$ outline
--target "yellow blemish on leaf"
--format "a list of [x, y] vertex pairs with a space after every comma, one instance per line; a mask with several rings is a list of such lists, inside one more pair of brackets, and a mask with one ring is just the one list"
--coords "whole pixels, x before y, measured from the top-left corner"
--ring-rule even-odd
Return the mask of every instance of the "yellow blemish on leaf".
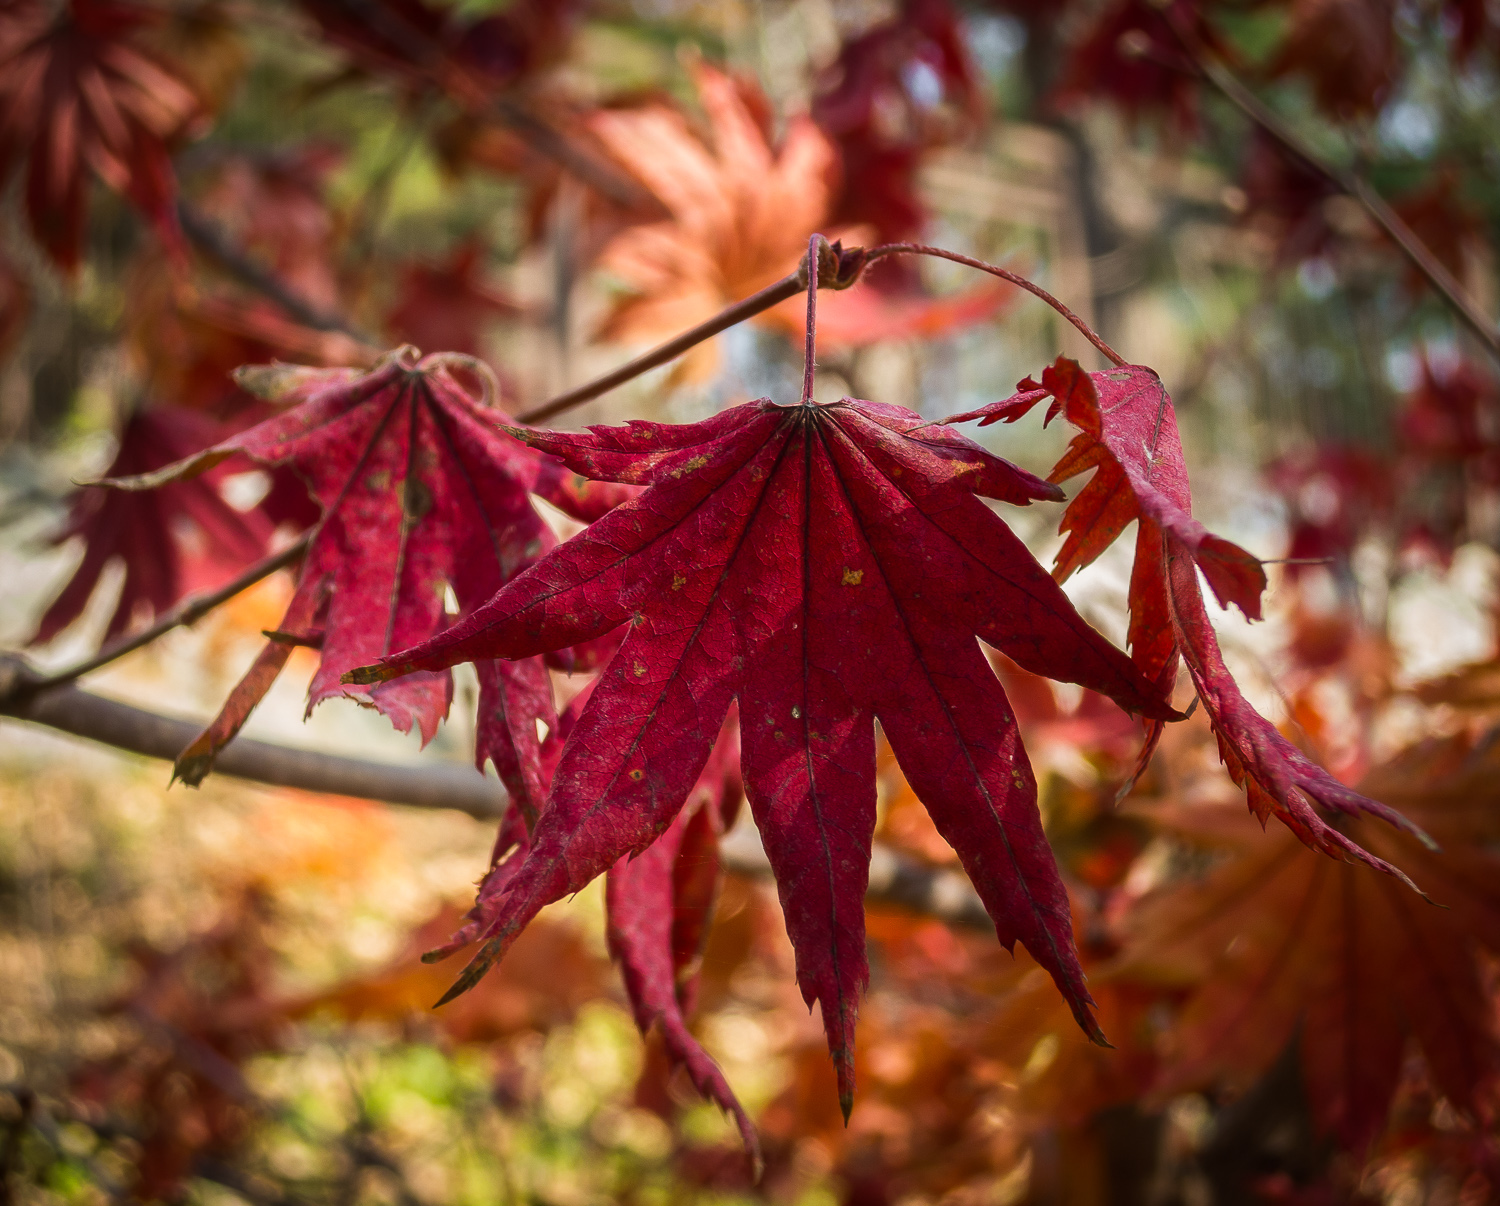
[[702, 468], [709, 463], [709, 455], [701, 454], [690, 459], [672, 472], [671, 477], [678, 478]]
[[644, 663], [636, 662], [633, 666], [633, 670], [636, 677], [642, 677], [646, 674], [647, 668]]
[[863, 575], [863, 570], [856, 570], [846, 567], [843, 572], [842, 581], [842, 585], [849, 586], [857, 586], [862, 583]]
[[673, 580], [671, 586], [672, 591], [678, 591], [686, 584], [687, 580], [685, 576], [674, 574]]
[[628, 777], [633, 781], [638, 782], [642, 780], [644, 776], [644, 771], [640, 768], [635, 768], [628, 773]]

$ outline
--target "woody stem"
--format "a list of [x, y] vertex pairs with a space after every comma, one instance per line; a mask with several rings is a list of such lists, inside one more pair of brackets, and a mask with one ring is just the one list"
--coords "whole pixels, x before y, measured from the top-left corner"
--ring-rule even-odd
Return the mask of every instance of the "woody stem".
[[1105, 342], [1094, 330], [1069, 308], [1047, 291], [1026, 278], [1001, 267], [942, 248], [912, 243], [898, 243], [878, 246], [869, 250], [866, 263], [891, 255], [914, 254], [946, 259], [990, 274], [1026, 290], [1046, 303], [1084, 335], [1097, 350], [1118, 367], [1127, 363], [1125, 359]]

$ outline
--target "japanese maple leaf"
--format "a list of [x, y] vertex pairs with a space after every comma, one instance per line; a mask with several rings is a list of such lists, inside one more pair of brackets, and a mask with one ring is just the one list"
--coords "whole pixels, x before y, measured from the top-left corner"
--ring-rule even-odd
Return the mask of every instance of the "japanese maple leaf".
[[[612, 309], [601, 331], [607, 339], [648, 343], [696, 324], [792, 272], [829, 210], [836, 152], [808, 117], [792, 117], [780, 146], [772, 149], [753, 108], [732, 78], [703, 64], [694, 71], [699, 98], [707, 116], [711, 138], [707, 145], [694, 134], [682, 114], [663, 105], [595, 114], [589, 126], [608, 151], [662, 202], [671, 218], [629, 228], [613, 239], [600, 256], [600, 267], [619, 278], [632, 292]], [[702, 344], [687, 356], [680, 373], [688, 379], [707, 379], [718, 362], [713, 343]]]
[[1366, 776], [1360, 789], [1408, 813], [1443, 843], [1442, 853], [1363, 817], [1348, 822], [1352, 837], [1405, 869], [1443, 907], [1435, 907], [1391, 879], [1302, 853], [1288, 836], [1268, 844], [1252, 825], [1237, 824], [1218, 807], [1180, 809], [1159, 819], [1194, 841], [1229, 848], [1230, 856], [1203, 880], [1168, 888], [1133, 911], [1124, 968], [1190, 992], [1171, 1031], [1167, 1065], [1159, 1088], [1172, 1092], [1222, 1076], [1244, 1083], [1268, 1070], [1297, 1034], [1302, 1075], [1314, 1118], [1346, 1147], [1360, 1154], [1382, 1129], [1409, 1048], [1419, 1048], [1436, 1087], [1461, 1111], [1473, 1111], [1500, 1070], [1500, 1042], [1483, 953], [1500, 954], [1500, 859], [1496, 855], [1499, 766], [1494, 749], [1455, 738], [1422, 743]]
[[[234, 467], [226, 465], [196, 481], [169, 484], [153, 494], [120, 496], [93, 486], [76, 493], [66, 523], [51, 539], [57, 545], [81, 537], [85, 550], [78, 568], [42, 617], [33, 642], [48, 642], [81, 615], [107, 566], [117, 559], [123, 562], [124, 580], [105, 632], [106, 641], [121, 634], [134, 623], [160, 615], [189, 594], [218, 587], [265, 554], [274, 525], [261, 511], [239, 512], [226, 501], [217, 488]], [[205, 415], [175, 407], [156, 407], [136, 412], [125, 424], [108, 476], [119, 477], [150, 472], [197, 453], [225, 436], [224, 425]]]
[[620, 967], [637, 1026], [644, 1036], [657, 1027], [671, 1061], [684, 1067], [698, 1091], [734, 1117], [752, 1162], [760, 1166], [759, 1142], [754, 1127], [719, 1068], [688, 1029], [686, 1018], [695, 1008], [699, 961], [708, 932], [720, 879], [718, 837], [732, 824], [741, 800], [738, 735], [731, 720], [682, 809], [658, 839], [636, 857], [622, 856], [606, 874], [605, 893], [609, 949]]
[[[451, 700], [451, 676], [425, 675], [371, 690], [340, 687], [340, 676], [357, 664], [430, 636], [447, 626], [443, 590], [451, 587], [461, 614], [477, 607], [555, 541], [526, 495], [534, 491], [584, 521], [596, 518], [620, 493], [578, 481], [498, 429], [490, 398], [473, 398], [461, 382], [483, 376], [470, 359], [439, 354], [419, 360], [414, 348], [391, 352], [370, 372], [279, 367], [241, 372], [241, 382], [291, 408], [183, 462], [118, 484], [138, 489], [194, 475], [239, 452], [265, 464], [288, 464], [304, 477], [322, 510], [281, 628], [239, 684], [214, 722], [178, 759], [176, 773], [190, 785], [200, 781], [279, 673], [296, 644], [320, 648], [322, 660], [310, 686], [308, 710], [328, 697], [347, 694], [380, 711], [402, 732], [415, 727], [430, 741]], [[549, 682], [539, 658], [479, 665], [480, 707], [476, 761], [490, 759], [521, 806], [540, 797], [536, 720], [555, 724]]]
[[[1067, 506], [1060, 527], [1067, 535], [1053, 571], [1061, 581], [1099, 556], [1131, 522], [1138, 522], [1136, 553], [1130, 588], [1130, 643], [1133, 658], [1146, 676], [1170, 691], [1181, 657], [1214, 727], [1223, 761], [1262, 823], [1273, 813], [1307, 844], [1337, 857], [1357, 859], [1404, 879], [1393, 866], [1365, 851], [1318, 813], [1316, 805], [1350, 817], [1370, 813], [1403, 828], [1413, 828], [1398, 813], [1349, 789], [1309, 759], [1252, 708], [1230, 676], [1212, 628], [1197, 579], [1200, 569], [1222, 606], [1237, 605], [1250, 619], [1258, 619], [1266, 577], [1259, 561], [1240, 547], [1209, 532], [1192, 516], [1190, 488], [1173, 406], [1159, 377], [1149, 368], [1133, 365], [1087, 374], [1074, 362], [1063, 357], [1045, 370], [1040, 383], [1026, 378], [1012, 398], [945, 421], [1016, 421], [1044, 398], [1053, 398], [1047, 421], [1061, 412], [1079, 431], [1050, 477], [1059, 482], [1091, 469], [1095, 475]], [[1144, 764], [1161, 732], [1156, 725], [1141, 756]]]
[[1398, 65], [1398, 39], [1394, 28], [1395, 6], [1390, 0], [1292, 0], [1288, 33], [1273, 55], [1267, 70], [1274, 75], [1299, 74], [1308, 79], [1319, 107], [1336, 119], [1348, 120], [1375, 114], [1394, 80]]
[[440, 344], [456, 352], [479, 355], [481, 337], [487, 324], [496, 317], [519, 315], [521, 306], [482, 280], [483, 247], [476, 239], [460, 243], [445, 265], [410, 264], [403, 270], [398, 301], [387, 315], [386, 326], [396, 336], [419, 346]]
[[[601, 268], [629, 287], [601, 326], [603, 338], [624, 342], [654, 342], [703, 321], [794, 271], [807, 247], [808, 236], [827, 220], [833, 205], [838, 153], [810, 118], [792, 117], [779, 147], [772, 147], [757, 115], [765, 99], [721, 72], [699, 65], [695, 74], [700, 101], [708, 117], [710, 141], [699, 140], [681, 114], [662, 105], [596, 114], [589, 125], [611, 153], [660, 199], [671, 217], [626, 229], [607, 244], [598, 261]], [[894, 293], [859, 284], [847, 292], [827, 293], [821, 303], [820, 334], [827, 343], [859, 347], [887, 338], [932, 337], [994, 316], [1012, 291], [988, 283], [953, 296], [933, 298], [907, 287]], [[682, 381], [710, 380], [718, 365], [717, 341], [706, 341], [686, 355], [676, 372]], [[793, 299], [760, 319], [801, 341], [805, 325], [800, 300]]]
[[866, 976], [862, 910], [875, 816], [875, 718], [879, 720], [908, 779], [974, 881], [1007, 948], [1019, 938], [1054, 976], [1084, 1028], [1098, 1037], [1071, 940], [1067, 900], [1038, 818], [1035, 783], [1009, 707], [976, 636], [1032, 670], [1098, 689], [1132, 711], [1163, 719], [1176, 715], [1124, 655], [1094, 632], [981, 496], [1020, 504], [1059, 496], [1057, 489], [905, 409], [846, 399], [835, 405], [780, 406], [764, 399], [682, 427], [641, 422], [579, 433], [515, 432], [585, 476], [648, 487], [519, 576], [479, 611], [428, 642], [353, 675], [368, 684], [477, 658], [525, 658], [631, 624], [565, 747], [525, 860], [506, 887], [480, 951], [449, 995], [471, 987], [540, 909], [648, 846], [670, 827], [701, 772], [732, 700], [739, 700], [745, 790], [776, 876], [804, 998], [819, 1003], [846, 1113], [852, 1101], [854, 1016]]
[[175, 181], [167, 146], [201, 116], [200, 102], [190, 87], [131, 39], [153, 16], [150, 10], [117, 0], [71, 0], [60, 10], [36, 0], [17, 0], [0, 13], [0, 184], [4, 184], [23, 159], [26, 163], [25, 202], [30, 230], [58, 266], [71, 273], [79, 263], [86, 199], [86, 173], [90, 171], [137, 206], [170, 248], [180, 251], [182, 244], [175, 213]]
[[843, 45], [836, 61], [821, 74], [810, 114], [840, 150], [843, 184], [831, 217], [834, 222], [872, 226], [882, 241], [899, 241], [919, 234], [927, 214], [918, 194], [916, 176], [926, 152], [976, 128], [983, 118], [984, 100], [978, 73], [966, 46], [959, 17], [947, 0], [904, 0], [896, 14]]
[[[1150, 0], [1117, 0], [1099, 16], [1070, 51], [1056, 95], [1063, 104], [1105, 98], [1119, 105], [1129, 119], [1135, 121], [1147, 115], [1167, 114], [1179, 129], [1194, 131], [1198, 124], [1198, 73], [1182, 51], [1170, 23]], [[1217, 50], [1222, 47], [1203, 21], [1193, 0], [1170, 0], [1176, 19], [1191, 27], [1199, 38]]]

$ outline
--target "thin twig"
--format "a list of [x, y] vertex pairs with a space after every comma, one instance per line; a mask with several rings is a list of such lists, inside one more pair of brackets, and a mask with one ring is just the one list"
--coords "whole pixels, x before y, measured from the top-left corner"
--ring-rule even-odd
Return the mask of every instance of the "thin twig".
[[1359, 201], [1371, 218], [1392, 240], [1451, 309], [1496, 359], [1500, 361], [1500, 328], [1418, 236], [1360, 174], [1327, 162], [1210, 53], [1168, 5], [1161, 12], [1199, 73], [1254, 124], [1281, 145], [1294, 158], [1347, 195]]
[[286, 548], [249, 567], [237, 577], [216, 590], [185, 598], [165, 613], [149, 628], [104, 648], [92, 656], [70, 667], [29, 680], [26, 690], [40, 690], [72, 682], [150, 643], [174, 628], [193, 624], [220, 605], [301, 557], [310, 542], [310, 531]]
[[1069, 308], [1047, 291], [1026, 278], [999, 266], [938, 247], [912, 243], [883, 244], [870, 249], [866, 257], [866, 263], [895, 254], [919, 254], [956, 262], [988, 273], [1026, 290], [1046, 303], [1085, 336], [1091, 344], [1116, 366], [1123, 366], [1128, 362], [1113, 349], [1085, 322]]
[[645, 372], [668, 362], [709, 338], [794, 296], [805, 286], [800, 270], [725, 309], [717, 315], [614, 370], [517, 415], [518, 422], [536, 423], [597, 397]]
[[277, 276], [236, 247], [223, 230], [210, 219], [194, 210], [186, 201], [178, 200], [179, 223], [190, 240], [237, 279], [274, 302], [299, 323], [316, 330], [340, 332], [362, 343], [370, 343], [369, 338], [341, 315], [320, 309], [299, 295]]
[[[812, 404], [815, 370], [816, 332], [816, 308], [819, 272], [810, 269], [807, 273], [807, 297], [804, 374], [801, 402], [804, 406]], [[820, 244], [824, 242], [821, 236], [815, 234], [810, 239], [806, 263], [810, 266], [818, 262]]]

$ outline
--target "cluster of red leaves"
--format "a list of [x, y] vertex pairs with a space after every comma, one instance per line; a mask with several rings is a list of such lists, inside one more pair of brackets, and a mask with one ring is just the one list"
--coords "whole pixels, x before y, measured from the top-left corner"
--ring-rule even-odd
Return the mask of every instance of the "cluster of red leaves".
[[[1265, 577], [1256, 560], [1194, 521], [1172, 407], [1154, 372], [1130, 367], [1091, 376], [1064, 360], [1012, 400], [967, 417], [1016, 419], [1047, 395], [1081, 430], [1053, 478], [1097, 471], [1065, 513], [1059, 578], [1096, 557], [1131, 521], [1141, 521], [1131, 599], [1133, 664], [1095, 635], [980, 496], [1021, 504], [1059, 492], [945, 428], [893, 407], [848, 400], [833, 406], [749, 404], [683, 428], [641, 422], [573, 434], [511, 430], [586, 477], [647, 488], [511, 581], [486, 605], [425, 644], [349, 676], [367, 685], [487, 658], [528, 658], [600, 638], [629, 622], [624, 641], [566, 734], [548, 797], [529, 834], [509, 821], [470, 923], [441, 954], [478, 938], [485, 944], [446, 999], [474, 986], [542, 908], [633, 855], [646, 867], [613, 883], [614, 896], [667, 873], [702, 810], [681, 813], [733, 700], [739, 703], [745, 790], [775, 872], [805, 1001], [819, 1003], [846, 1115], [853, 1101], [855, 1007], [866, 982], [862, 904], [874, 826], [876, 717], [911, 787], [970, 875], [1007, 948], [1019, 938], [1058, 985], [1085, 1033], [1100, 1037], [1072, 943], [1066, 896], [1038, 820], [1035, 790], [1009, 703], [973, 639], [977, 635], [1034, 673], [1082, 684], [1149, 718], [1155, 744], [1180, 657], [1185, 659], [1231, 771], [1263, 820], [1274, 813], [1308, 846], [1406, 877], [1327, 822], [1318, 808], [1411, 826], [1391, 809], [1339, 785], [1248, 706], [1226, 671], [1197, 586], [1200, 567], [1219, 596], [1257, 616]], [[679, 1020], [615, 927], [612, 931], [641, 1020], [656, 1018], [703, 1090], [723, 1101], [723, 1084], [671, 1035]], [[668, 962], [653, 980], [665, 990]]]
[[1337, 579], [1347, 579], [1350, 556], [1362, 538], [1388, 530], [1401, 554], [1445, 563], [1459, 545], [1479, 534], [1488, 495], [1500, 484], [1500, 394], [1492, 374], [1466, 358], [1423, 354], [1419, 358], [1420, 377], [1404, 398], [1394, 420], [1399, 439], [1394, 450], [1385, 452], [1355, 446], [1329, 447], [1281, 458], [1267, 469], [1267, 481], [1282, 497], [1290, 518], [1289, 574], [1294, 578], [1310, 572], [1310, 566], [1294, 562], [1326, 562]]
[[151, 9], [118, 0], [72, 0], [58, 11], [39, 0], [17, 0], [0, 11], [0, 184], [24, 161], [26, 210], [32, 232], [58, 266], [71, 273], [79, 264], [86, 211], [87, 173], [93, 173], [136, 205], [172, 250], [183, 253], [175, 209], [175, 182], [168, 146], [185, 135], [203, 115], [199, 97], [177, 74], [138, 45], [136, 33], [157, 18]]

